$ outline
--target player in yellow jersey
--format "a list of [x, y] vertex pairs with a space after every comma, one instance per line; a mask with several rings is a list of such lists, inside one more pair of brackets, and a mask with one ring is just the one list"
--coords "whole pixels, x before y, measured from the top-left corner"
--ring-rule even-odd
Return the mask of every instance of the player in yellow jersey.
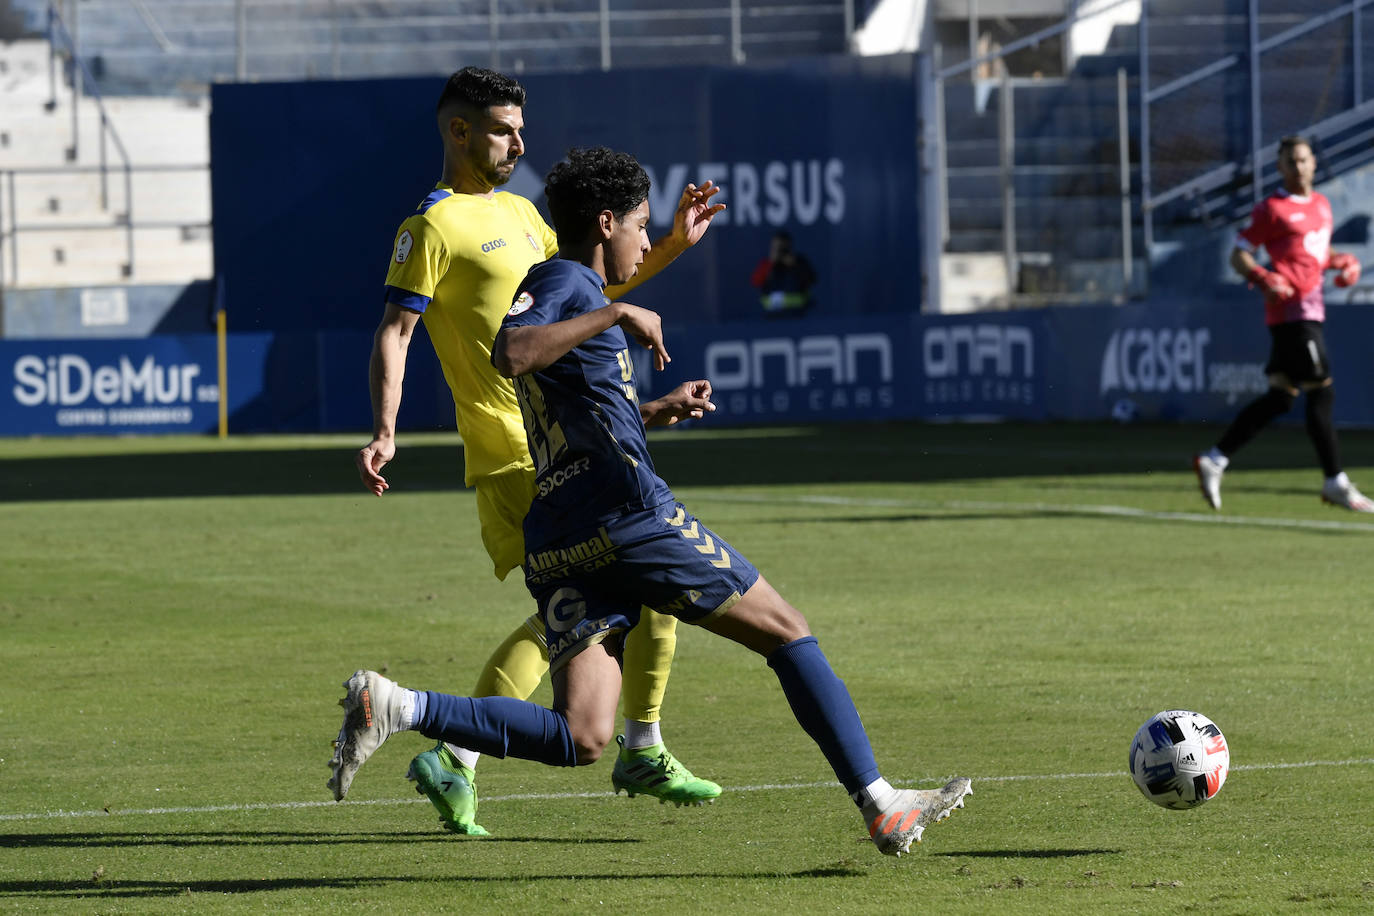
[[[389, 487], [380, 472], [395, 455], [394, 435], [408, 348], [416, 322], [423, 318], [454, 398], [465, 455], [465, 483], [475, 488], [483, 542], [501, 579], [524, 561], [523, 519], [534, 495], [534, 471], [514, 386], [491, 367], [491, 348], [517, 288], [529, 268], [557, 253], [557, 238], [528, 199], [495, 189], [508, 181], [524, 148], [522, 136], [525, 91], [516, 81], [493, 71], [469, 67], [450, 76], [436, 110], [444, 151], [443, 178], [398, 231], [387, 278], [385, 312], [375, 336], [370, 368], [374, 437], [355, 457], [364, 486], [379, 496]], [[612, 776], [614, 788], [682, 804], [700, 804], [721, 794], [718, 784], [695, 777], [664, 747], [659, 727], [660, 708], [676, 643], [675, 618], [647, 611], [625, 642], [623, 703], [626, 731]], [[415, 757], [407, 774], [430, 799], [448, 830], [473, 836], [487, 833], [476, 821], [475, 752], [444, 743]], [[548, 668], [543, 624], [536, 614], [511, 633], [485, 664], [473, 695], [528, 698]], [[656, 243], [633, 282], [605, 290], [614, 299], [654, 274], [699, 240], [723, 205], [709, 202], [718, 189], [708, 183], [684, 189], [670, 234]], [[691, 381], [641, 408], [646, 425], [666, 425], [713, 410], [708, 383]]]

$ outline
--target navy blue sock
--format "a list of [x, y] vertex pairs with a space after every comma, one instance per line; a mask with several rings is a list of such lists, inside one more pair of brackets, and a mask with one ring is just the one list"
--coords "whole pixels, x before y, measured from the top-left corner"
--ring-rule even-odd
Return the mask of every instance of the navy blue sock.
[[879, 771], [865, 730], [845, 685], [835, 674], [813, 635], [783, 645], [768, 657], [768, 663], [774, 670], [798, 722], [820, 748], [846, 791], [853, 795], [879, 777]]
[[577, 755], [565, 718], [559, 713], [527, 701], [503, 697], [472, 698], [454, 696], [430, 691], [425, 693], [424, 712], [417, 707], [418, 720], [415, 728], [424, 736], [501, 758], [511, 756], [556, 766], [577, 766]]

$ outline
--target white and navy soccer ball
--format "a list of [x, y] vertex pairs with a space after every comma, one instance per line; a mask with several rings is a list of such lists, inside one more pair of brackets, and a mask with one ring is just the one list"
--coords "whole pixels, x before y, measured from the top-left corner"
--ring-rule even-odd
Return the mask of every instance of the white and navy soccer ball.
[[1229, 750], [1222, 732], [1208, 717], [1194, 711], [1170, 710], [1155, 714], [1141, 726], [1131, 743], [1129, 755], [1129, 769], [1135, 783], [1145, 797], [1156, 804], [1171, 809], [1189, 809], [1199, 806], [1216, 795], [1223, 785], [1229, 770]]

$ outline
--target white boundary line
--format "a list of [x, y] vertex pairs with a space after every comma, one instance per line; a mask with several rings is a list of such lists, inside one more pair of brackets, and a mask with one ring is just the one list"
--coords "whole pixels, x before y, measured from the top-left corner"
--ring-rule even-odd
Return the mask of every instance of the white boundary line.
[[[331, 801], [309, 801], [206, 806], [197, 806], [0, 814], [0, 822], [119, 817], [306, 809], [332, 807], [339, 803]], [[971, 777], [974, 783], [1044, 781], [1078, 779], [1128, 779], [1126, 771], [1092, 773], [1028, 774]], [[1374, 758], [1355, 758], [1344, 760], [1240, 765], [1231, 767], [1231, 771], [1261, 771], [1374, 765]], [[510, 801], [554, 801], [611, 797], [611, 792], [512, 794], [482, 797], [482, 803]], [[729, 793], [739, 793], [827, 788], [838, 788], [838, 782], [823, 782], [726, 786]], [[423, 798], [377, 799], [352, 802], [349, 806], [385, 806], [429, 803]], [[935, 785], [944, 780], [928, 780]]]
[[819, 495], [800, 495], [789, 497], [776, 497], [746, 494], [734, 494], [703, 490], [693, 495], [691, 500], [770, 504], [804, 504], [828, 506], [848, 506], [893, 509], [937, 509], [998, 512], [1014, 511], [1069, 515], [1091, 515], [1193, 523], [1290, 529], [1374, 533], [1374, 522], [1357, 522], [1257, 517], [1147, 510], [1133, 507], [1111, 505], [961, 500], [907, 500]]

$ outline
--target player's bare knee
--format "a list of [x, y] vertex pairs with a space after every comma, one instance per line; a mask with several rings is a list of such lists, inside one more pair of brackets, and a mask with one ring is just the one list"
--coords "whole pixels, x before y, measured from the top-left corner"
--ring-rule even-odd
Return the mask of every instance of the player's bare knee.
[[576, 756], [577, 766], [585, 766], [597, 762], [601, 757], [604, 750], [613, 737], [609, 731], [593, 733], [587, 730], [573, 732], [572, 736]]
[[586, 766], [597, 762], [600, 758], [604, 748], [588, 745], [578, 744], [576, 747], [576, 756], [577, 766]]

